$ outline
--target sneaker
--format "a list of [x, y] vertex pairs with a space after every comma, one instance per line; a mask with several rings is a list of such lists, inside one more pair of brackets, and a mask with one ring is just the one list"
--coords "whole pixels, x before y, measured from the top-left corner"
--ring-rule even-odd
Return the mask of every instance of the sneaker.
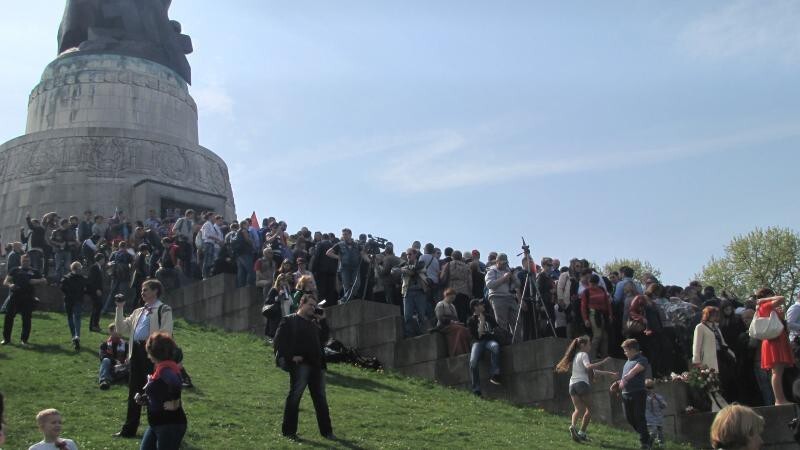
[[581, 440], [578, 433], [577, 429], [573, 426], [572, 425], [569, 427], [569, 431], [572, 438], [575, 442], [580, 442]]
[[490, 376], [489, 382], [495, 385], [501, 385], [500, 379], [499, 375], [495, 375], [491, 377]]
[[479, 391], [474, 391], [473, 394], [477, 397], [482, 397], [482, 393]]
[[337, 440], [337, 438], [332, 432], [327, 434], [322, 435], [322, 437], [328, 440]]
[[100, 390], [109, 390], [110, 388], [110, 383], [106, 380], [104, 380], [100, 382], [99, 386]]
[[118, 432], [113, 434], [112, 437], [119, 438], [128, 438], [128, 439], [137, 437], [135, 433], [131, 433], [125, 430], [122, 430]]
[[577, 433], [580, 440], [584, 442], [588, 442], [589, 440], [589, 439], [586, 433], [582, 431], [578, 431]]
[[75, 351], [79, 351], [80, 349], [80, 338], [76, 336], [72, 339], [72, 343]]
[[96, 332], [101, 333], [102, 331], [100, 327], [98, 326], [90, 326], [90, 331], [92, 332]]
[[27, 342], [29, 341], [21, 341], [21, 346], [24, 347], [28, 347], [31, 345]]
[[284, 434], [284, 437], [289, 440], [294, 441], [300, 441], [300, 439], [298, 435], [296, 434]]
[[1, 342], [0, 340], [0, 345], [6, 346], [4, 345], [8, 345], [12, 342], [9, 340], [2, 340]]

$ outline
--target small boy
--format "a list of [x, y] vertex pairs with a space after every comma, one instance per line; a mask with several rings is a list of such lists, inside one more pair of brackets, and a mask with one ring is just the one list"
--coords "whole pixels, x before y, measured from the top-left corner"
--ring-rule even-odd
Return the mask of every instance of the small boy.
[[62, 427], [62, 421], [60, 412], [55, 409], [45, 409], [37, 414], [36, 418], [39, 429], [43, 432], [44, 440], [31, 446], [27, 450], [79, 450], [74, 441], [67, 439], [59, 439]]
[[112, 382], [127, 378], [128, 372], [127, 358], [128, 350], [128, 343], [125, 342], [117, 331], [113, 323], [108, 326], [109, 338], [100, 345], [99, 354], [101, 361], [99, 372], [99, 386], [101, 390], [105, 390], [109, 389]]
[[662, 447], [664, 444], [663, 426], [664, 416], [664, 410], [668, 406], [662, 395], [659, 394], [654, 391], [654, 381], [648, 378], [645, 383], [647, 390], [646, 408], [645, 409], [647, 425], [653, 446]]
[[622, 344], [623, 351], [628, 360], [624, 365], [621, 378], [613, 384], [611, 388], [612, 392], [621, 391], [624, 413], [628, 422], [639, 434], [641, 449], [650, 449], [651, 441], [648, 431], [645, 413], [647, 394], [645, 386], [646, 374], [650, 365], [647, 358], [642, 355], [638, 341], [634, 339], [627, 339]]

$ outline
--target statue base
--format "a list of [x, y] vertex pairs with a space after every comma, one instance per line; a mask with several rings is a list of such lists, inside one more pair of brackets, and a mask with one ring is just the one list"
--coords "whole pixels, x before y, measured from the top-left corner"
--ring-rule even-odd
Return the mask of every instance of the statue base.
[[116, 55], [66, 55], [58, 58], [47, 67], [40, 83], [30, 95], [27, 133], [0, 146], [0, 225], [5, 243], [16, 239], [27, 212], [35, 218], [54, 210], [62, 216], [79, 215], [86, 209], [109, 217], [118, 207], [132, 220], [145, 219], [150, 208], [161, 212], [163, 218], [167, 210], [191, 208], [219, 212], [230, 220], [235, 219], [235, 207], [226, 164], [220, 157], [197, 143], [197, 110], [186, 85], [171, 69], [143, 59]]

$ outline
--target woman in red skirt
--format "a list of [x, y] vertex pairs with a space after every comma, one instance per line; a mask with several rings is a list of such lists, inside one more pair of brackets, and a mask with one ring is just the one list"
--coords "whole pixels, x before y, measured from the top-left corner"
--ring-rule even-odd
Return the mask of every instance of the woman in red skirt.
[[[772, 371], [771, 382], [775, 398], [775, 405], [781, 405], [790, 403], [785, 396], [782, 383], [784, 369], [794, 364], [793, 355], [789, 343], [785, 325], [780, 335], [773, 339], [762, 341], [761, 358], [761, 364], [763, 369]], [[784, 324], [784, 297], [775, 295], [774, 291], [768, 288], [762, 288], [755, 293], [758, 299], [757, 316], [763, 318], [768, 318], [774, 310]]]

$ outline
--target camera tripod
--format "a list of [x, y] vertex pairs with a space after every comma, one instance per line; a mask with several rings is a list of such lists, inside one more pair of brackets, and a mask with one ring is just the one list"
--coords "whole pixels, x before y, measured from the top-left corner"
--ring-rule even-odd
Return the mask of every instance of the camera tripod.
[[[522, 250], [524, 251], [516, 256], [525, 255], [527, 260], [526, 275], [516, 321], [512, 335], [512, 345], [515, 341], [517, 336], [516, 332], [521, 320], [522, 302], [525, 301], [526, 292], [533, 294], [534, 289], [536, 291], [531, 305], [533, 309], [534, 335], [535, 340], [539, 338], [539, 328], [538, 324], [539, 320], [537, 308], [540, 304], [545, 315], [553, 336], [556, 336], [554, 325], [547, 308], [544, 302], [537, 284], [533, 276], [535, 270], [531, 270], [532, 263], [535, 269], [535, 264], [532, 260], [530, 253], [530, 246], [526, 244], [524, 237], [522, 237]], [[530, 287], [532, 284], [533, 288]]]

